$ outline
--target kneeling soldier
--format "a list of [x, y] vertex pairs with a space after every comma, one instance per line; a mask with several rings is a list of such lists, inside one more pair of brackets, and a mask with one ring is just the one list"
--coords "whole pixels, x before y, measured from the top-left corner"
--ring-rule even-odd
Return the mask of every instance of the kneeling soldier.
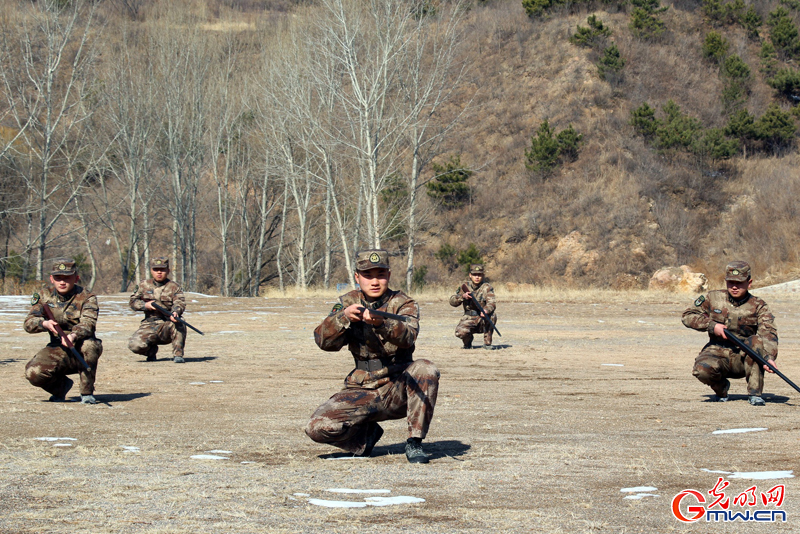
[[728, 330], [773, 365], [778, 353], [778, 338], [773, 315], [763, 300], [749, 293], [752, 282], [749, 265], [741, 260], [729, 264], [726, 269], [726, 290], [711, 291], [707, 296], [701, 296], [681, 315], [684, 326], [708, 333], [710, 339], [696, 359], [692, 374], [713, 389], [719, 402], [727, 402], [730, 385], [729, 378], [746, 378], [750, 405], [763, 406], [765, 402], [761, 396], [764, 382], [764, 370], [772, 371], [754, 361], [725, 336], [724, 329]]
[[[345, 378], [344, 388], [316, 410], [304, 431], [313, 441], [330, 444], [360, 456], [369, 456], [383, 433], [379, 421], [407, 418], [409, 438], [406, 443], [406, 456], [410, 463], [429, 463], [421, 444], [428, 431], [438, 392], [439, 372], [431, 361], [412, 359], [419, 328], [419, 311], [417, 303], [402, 292], [388, 289], [390, 272], [388, 251], [380, 249], [357, 252], [355, 280], [360, 288], [341, 296], [329, 315], [315, 330], [315, 342], [324, 351], [338, 351], [347, 345], [355, 360], [356, 368]], [[370, 312], [374, 310], [408, 317], [405, 321], [382, 317]]]
[[[186, 327], [176, 319], [185, 312], [185, 299], [181, 287], [169, 278], [169, 259], [165, 257], [154, 257], [150, 263], [152, 279], [141, 281], [128, 303], [133, 311], [145, 311], [145, 316], [138, 329], [131, 337], [128, 344], [129, 349], [136, 354], [146, 355], [146, 361], [155, 361], [159, 345], [172, 344], [172, 354], [174, 363], [184, 363], [184, 349], [186, 334]], [[152, 306], [153, 301], [170, 311], [171, 315], [167, 318]]]
[[[492, 346], [493, 327], [484, 319], [488, 318], [493, 324], [497, 324], [496, 309], [496, 300], [493, 288], [485, 279], [485, 267], [481, 264], [470, 264], [469, 279], [465, 284], [469, 291], [465, 293], [463, 287], [459, 287], [455, 294], [450, 297], [449, 302], [452, 307], [464, 306], [464, 313], [455, 330], [455, 336], [463, 340], [463, 349], [472, 349], [473, 336], [476, 333], [483, 333], [484, 349], [491, 350], [495, 347]], [[470, 297], [474, 297], [484, 310], [485, 314], [480, 312], [475, 306]]]
[[[96, 296], [77, 284], [79, 280], [74, 259], [56, 259], [50, 277], [51, 286], [42, 291], [41, 295], [34, 293], [31, 302], [32, 306], [25, 320], [24, 327], [27, 333], [50, 332], [50, 342], [27, 363], [25, 373], [31, 384], [51, 393], [50, 402], [64, 402], [73, 382], [67, 375], [79, 373], [81, 402], [87, 404], [97, 404], [93, 395], [98, 361], [103, 349], [101, 340], [94, 337], [99, 309]], [[91, 369], [87, 370], [68, 348], [67, 343], [59, 336], [57, 324]], [[48, 320], [43, 306], [48, 306], [55, 320]]]

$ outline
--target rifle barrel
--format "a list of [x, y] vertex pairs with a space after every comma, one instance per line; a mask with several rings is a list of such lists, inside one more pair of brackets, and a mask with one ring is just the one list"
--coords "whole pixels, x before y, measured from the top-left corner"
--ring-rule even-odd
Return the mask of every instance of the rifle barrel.
[[[154, 301], [149, 301], [155, 309], [167, 318], [171, 317], [172, 314], [165, 308], [159, 304]], [[177, 321], [190, 328], [201, 335], [204, 335], [204, 333], [195, 327], [190, 324], [181, 317], [177, 317]]]
[[88, 363], [85, 360], [68, 337], [55, 319], [51, 309], [46, 302], [42, 302], [43, 311], [48, 320], [54, 321], [54, 326], [59, 336], [70, 352], [84, 367], [87, 371], [91, 372], [92, 370]]
[[754, 360], [767, 367], [797, 391], [800, 392], [800, 388], [773, 365], [751, 348], [736, 336], [726, 329], [724, 329], [725, 335], [730, 339]]

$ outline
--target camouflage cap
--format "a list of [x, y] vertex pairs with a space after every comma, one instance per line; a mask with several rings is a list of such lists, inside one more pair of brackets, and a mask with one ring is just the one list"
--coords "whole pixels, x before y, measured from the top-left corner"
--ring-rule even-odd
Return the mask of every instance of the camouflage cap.
[[71, 275], [76, 274], [76, 264], [73, 258], [58, 258], [52, 261], [54, 261], [51, 273], [51, 275]]
[[481, 274], [481, 275], [485, 274], [485, 266], [482, 264], [470, 264], [469, 270], [469, 274]]
[[355, 265], [356, 271], [364, 271], [376, 268], [381, 268], [390, 269], [389, 258], [389, 252], [383, 249], [369, 249], [358, 251], [356, 254]]
[[150, 264], [150, 269], [169, 269], [169, 257], [159, 256], [151, 259]]
[[750, 279], [751, 275], [751, 269], [748, 263], [741, 261], [735, 261], [727, 264], [725, 279], [727, 281], [733, 281], [744, 282]]

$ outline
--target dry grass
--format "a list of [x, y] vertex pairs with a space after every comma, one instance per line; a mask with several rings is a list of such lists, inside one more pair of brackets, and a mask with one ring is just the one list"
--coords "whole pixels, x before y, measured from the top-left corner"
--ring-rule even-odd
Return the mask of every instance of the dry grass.
[[[21, 377], [21, 368], [44, 340], [18, 331], [23, 313], [5, 314], [0, 325], [0, 375], [5, 388], [0, 404], [0, 502], [0, 531], [7, 533], [236, 533], [362, 532], [369, 529], [397, 532], [663, 533], [679, 530], [669, 508], [672, 496], [686, 487], [708, 491], [717, 478], [701, 468], [731, 471], [794, 469], [796, 394], [772, 376], [767, 379], [768, 406], [755, 410], [743, 399], [743, 381], [735, 381], [730, 404], [706, 403], [708, 390], [690, 375], [691, 362], [705, 339], [681, 326], [677, 317], [691, 298], [635, 292], [529, 290], [521, 300], [501, 291], [499, 351], [461, 351], [452, 331], [460, 313], [440, 301], [446, 292], [421, 293], [423, 328], [415, 356], [434, 360], [443, 375], [435, 416], [426, 445], [434, 457], [428, 466], [410, 466], [402, 455], [405, 423], [385, 422], [386, 433], [369, 460], [325, 461], [335, 449], [310, 442], [301, 431], [313, 409], [339, 388], [352, 363], [349, 354], [322, 354], [310, 340], [310, 331], [331, 307], [325, 296], [258, 299], [191, 298], [190, 318], [207, 332], [206, 337], [189, 336], [184, 366], [161, 360], [150, 365], [126, 350], [125, 343], [140, 318], [124, 311], [124, 295], [101, 297], [100, 334], [105, 343], [96, 393], [101, 405], [51, 404]], [[331, 494], [329, 488], [390, 489], [392, 495], [422, 496], [424, 504], [347, 510], [315, 507], [300, 492], [315, 498], [360, 501], [362, 497]], [[769, 300], [781, 328], [783, 370], [790, 376], [800, 376], [793, 340], [800, 336], [796, 323], [782, 319], [800, 313], [798, 298], [779, 294]], [[793, 518], [800, 512], [797, 479], [787, 479], [785, 507], [791, 522], [769, 526], [771, 532], [794, 532]], [[652, 484], [661, 497], [626, 501], [620, 488]], [[193, 460], [189, 456], [216, 449], [233, 451], [224, 462]], [[713, 429], [769, 426], [766, 432], [712, 436]], [[35, 437], [76, 437], [72, 447], [58, 448]], [[706, 523], [679, 527], [680, 532], [710, 532]], [[731, 492], [744, 491], [753, 481], [732, 479]], [[737, 525], [736, 532], [764, 532], [746, 525]], [[772, 451], [768, 456], [752, 455], [753, 448]], [[123, 453], [123, 446], [139, 446], [140, 452]], [[756, 482], [761, 490], [774, 482]]]

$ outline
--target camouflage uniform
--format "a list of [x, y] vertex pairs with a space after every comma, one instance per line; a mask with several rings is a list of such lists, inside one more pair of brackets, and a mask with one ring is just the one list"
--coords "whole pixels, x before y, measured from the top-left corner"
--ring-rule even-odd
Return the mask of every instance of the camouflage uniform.
[[[682, 321], [685, 326], [696, 330], [708, 332], [710, 339], [696, 358], [692, 374], [705, 384], [709, 385], [718, 397], [727, 398], [728, 378], [747, 378], [748, 396], [761, 396], [764, 379], [764, 371], [761, 365], [754, 361], [730, 341], [714, 335], [714, 326], [719, 323], [766, 359], [776, 360], [778, 353], [778, 337], [773, 315], [764, 301], [748, 292], [737, 301], [725, 290], [717, 290], [698, 298], [693, 305], [683, 312]], [[745, 262], [734, 262], [727, 271], [739, 271], [736, 267]], [[747, 278], [749, 281], [749, 266], [747, 266]]]
[[[324, 351], [339, 351], [346, 345], [355, 359], [356, 367], [344, 380], [344, 390], [335, 394], [315, 411], [305, 429], [306, 434], [316, 442], [330, 444], [355, 454], [364, 454], [371, 425], [380, 421], [407, 418], [409, 438], [425, 438], [433, 415], [440, 373], [432, 362], [425, 359], [413, 361], [412, 357], [419, 328], [419, 311], [417, 303], [402, 292], [389, 290], [375, 302], [367, 302], [359, 289], [341, 296], [328, 317], [314, 330], [315, 342]], [[381, 326], [372, 326], [362, 321], [350, 323], [343, 310], [353, 304], [359, 304], [370, 309], [376, 309], [413, 318], [407, 322], [386, 318]]]
[[[129, 339], [128, 348], [136, 354], [146, 355], [149, 361], [154, 360], [159, 346], [172, 343], [172, 357], [183, 359], [186, 334], [186, 327], [181, 323], [173, 323], [168, 317], [164, 317], [160, 312], [144, 308], [148, 301], [154, 301], [161, 304], [168, 310], [181, 316], [185, 310], [185, 298], [181, 287], [173, 281], [167, 278], [162, 282], [157, 282], [153, 279], [141, 281], [129, 301], [130, 308], [135, 311], [144, 311], [145, 316], [138, 329]], [[168, 267], [168, 260], [164, 258], [154, 258], [151, 267], [155, 266], [157, 261], [163, 262], [157, 265]]]
[[[80, 373], [80, 395], [93, 395], [98, 361], [103, 351], [102, 341], [94, 336], [99, 309], [96, 296], [81, 286], [76, 284], [68, 295], [60, 295], [53, 286], [45, 287], [40, 294], [35, 292], [32, 299], [32, 306], [24, 322], [24, 330], [29, 333], [47, 332], [51, 336], [48, 345], [37, 353], [26, 365], [25, 376], [33, 386], [40, 387], [55, 397], [62, 396], [69, 381], [67, 375]], [[46, 318], [42, 307], [49, 306], [56, 321], [66, 335], [75, 334], [74, 345], [91, 368], [91, 372], [86, 371], [82, 364], [61, 343], [61, 339], [42, 326]], [[67, 269], [54, 270], [54, 274], [74, 274], [74, 262], [66, 260], [59, 265], [67, 264]]]
[[[474, 333], [483, 333], [484, 344], [488, 346], [492, 344], [493, 329], [488, 323], [480, 317], [480, 313], [470, 299], [463, 299], [463, 288], [459, 287], [456, 293], [450, 297], [449, 302], [452, 307], [464, 306], [464, 313], [455, 330], [455, 335], [463, 341], [464, 347], [471, 347]], [[474, 298], [479, 302], [485, 313], [493, 323], [497, 325], [496, 306], [496, 301], [493, 287], [484, 280], [477, 288], [470, 279], [466, 284]], [[482, 265], [471, 265], [471, 274], [484, 273]]]

